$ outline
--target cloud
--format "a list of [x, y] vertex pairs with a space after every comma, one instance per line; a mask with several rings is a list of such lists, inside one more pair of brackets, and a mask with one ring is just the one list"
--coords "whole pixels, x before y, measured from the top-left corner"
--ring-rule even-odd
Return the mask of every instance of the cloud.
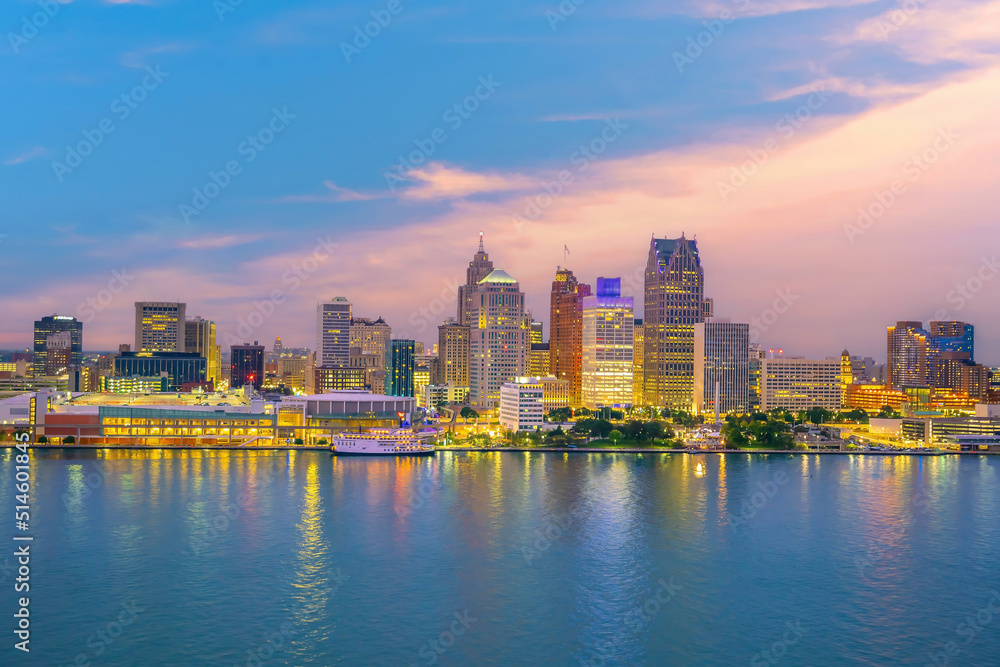
[[539, 186], [539, 182], [519, 174], [483, 173], [470, 172], [457, 167], [450, 167], [438, 162], [432, 162], [421, 168], [412, 170], [404, 174], [407, 180], [416, 182], [415, 186], [404, 189], [401, 194], [401, 198], [417, 200], [448, 199], [468, 197], [474, 195], [526, 189]]
[[45, 154], [47, 150], [43, 147], [34, 147], [26, 152], [11, 158], [4, 162], [5, 165], [17, 165], [41, 156]]
[[814, 10], [845, 8], [859, 5], [872, 4], [875, 0], [770, 0], [766, 1], [750, 0], [684, 0], [672, 3], [652, 2], [645, 0], [636, 0], [635, 2], [622, 4], [620, 10], [630, 15], [636, 15], [646, 18], [662, 18], [674, 15], [683, 15], [701, 18], [719, 18], [725, 11], [738, 18], [766, 16]]
[[386, 198], [391, 196], [387, 193], [365, 193], [339, 187], [333, 181], [327, 180], [322, 183], [329, 193], [327, 194], [291, 195], [273, 200], [269, 203], [332, 203], [366, 201]]
[[265, 237], [259, 234], [242, 234], [235, 235], [205, 236], [182, 240], [177, 245], [179, 248], [200, 250], [228, 248], [253, 243]]
[[155, 46], [128, 52], [121, 55], [120, 62], [123, 66], [131, 68], [143, 68], [153, 63], [150, 60], [151, 56], [159, 56], [165, 54], [187, 52], [195, 49], [194, 45], [180, 42], [174, 42]]

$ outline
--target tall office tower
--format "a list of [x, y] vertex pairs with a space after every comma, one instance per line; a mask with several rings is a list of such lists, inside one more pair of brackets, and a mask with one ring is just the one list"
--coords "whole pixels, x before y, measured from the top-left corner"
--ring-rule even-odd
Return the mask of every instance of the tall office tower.
[[135, 341], [134, 352], [185, 352], [185, 338], [186, 304], [174, 302], [135, 302]]
[[460, 286], [458, 292], [458, 300], [457, 323], [474, 326], [471, 320], [472, 298], [478, 287], [480, 282], [494, 270], [494, 265], [484, 249], [483, 233], [480, 232], [478, 251], [467, 269], [467, 277], [465, 285]]
[[758, 343], [751, 343], [749, 347], [749, 356], [748, 367], [749, 371], [750, 399], [750, 408], [754, 411], [759, 410], [761, 405], [761, 372], [763, 360], [766, 358], [766, 353], [762, 346]]
[[216, 324], [200, 317], [196, 317], [185, 321], [185, 351], [199, 354], [206, 359], [207, 367], [206, 380], [216, 383], [223, 379], [221, 373], [221, 348], [216, 342]]
[[632, 404], [634, 349], [634, 324], [633, 297], [621, 297], [620, 278], [608, 278], [598, 277], [595, 294], [582, 297], [582, 326], [581, 401], [584, 406], [592, 409], [605, 406], [622, 407]]
[[633, 405], [645, 405], [644, 396], [643, 368], [644, 354], [644, 327], [642, 319], [635, 319], [633, 325]]
[[897, 390], [907, 386], [927, 386], [929, 372], [928, 361], [928, 332], [923, 329], [921, 321], [898, 321], [895, 326], [887, 327], [887, 348], [886, 387]]
[[83, 360], [82, 348], [83, 324], [74, 317], [55, 315], [44, 317], [34, 323], [33, 352], [32, 359], [33, 375], [37, 377], [45, 374], [47, 354], [46, 346], [48, 337], [61, 332], [69, 332], [71, 337], [71, 365], [81, 365]]
[[579, 282], [569, 269], [558, 268], [552, 287], [550, 297], [550, 374], [560, 379], [565, 379], [569, 381], [571, 407], [578, 407], [582, 405], [582, 308], [583, 298], [591, 294], [590, 286]]
[[280, 353], [283, 349], [283, 344], [281, 340], [280, 336], [277, 336], [273, 348], [274, 353]]
[[491, 408], [495, 406], [499, 399], [501, 385], [524, 374], [529, 346], [530, 324], [525, 312], [525, 298], [517, 281], [501, 269], [496, 269], [482, 280], [472, 296], [469, 318], [473, 323], [470, 328], [470, 366], [469, 370], [470, 400], [473, 405]]
[[930, 334], [936, 341], [938, 349], [942, 352], [966, 352], [970, 360], [975, 360], [974, 339], [974, 326], [965, 322], [955, 321], [930, 321]]
[[230, 375], [230, 387], [236, 389], [248, 385], [253, 385], [254, 389], [260, 391], [264, 377], [264, 347], [255, 341], [253, 345], [248, 344], [236, 345], [231, 346], [230, 363], [231, 368]]
[[317, 304], [317, 354], [316, 363], [317, 367], [348, 367], [350, 363], [352, 304], [344, 297], [339, 296], [327, 301]]
[[443, 324], [438, 327], [439, 336], [437, 348], [439, 353], [435, 369], [434, 384], [441, 385], [451, 382], [456, 386], [469, 387], [470, 331], [470, 327], [457, 322], [452, 318], [448, 318]]
[[394, 396], [415, 397], [414, 377], [415, 369], [414, 359], [415, 353], [415, 340], [393, 339], [386, 353], [385, 367], [387, 380], [387, 394]]
[[531, 343], [528, 355], [527, 369], [526, 372], [528, 377], [545, 377], [549, 376], [550, 370], [550, 345], [547, 343]]
[[673, 409], [692, 410], [694, 406], [694, 325], [703, 321], [706, 314], [712, 311], [711, 301], [704, 298], [704, 276], [696, 241], [686, 239], [683, 234], [679, 239], [651, 239], [645, 277], [644, 334], [644, 364], [645, 404]]
[[48, 336], [46, 340], [46, 361], [45, 376], [51, 376], [63, 375], [72, 365], [72, 335], [70, 331], [62, 331]]
[[362, 355], [373, 355], [376, 362], [373, 366], [366, 367], [365, 387], [376, 393], [383, 393], [387, 391], [387, 378], [385, 361], [391, 338], [391, 328], [381, 316], [375, 320], [368, 318], [352, 318], [350, 326], [350, 347]]
[[543, 322], [532, 319], [529, 311], [529, 319], [531, 319], [530, 327], [530, 344], [540, 344], [544, 342], [543, 335]]
[[710, 318], [694, 326], [694, 388], [695, 408], [698, 413], [710, 412], [724, 415], [731, 412], [746, 413], [751, 411], [750, 378], [750, 360], [749, 323], [734, 323], [722, 318]]

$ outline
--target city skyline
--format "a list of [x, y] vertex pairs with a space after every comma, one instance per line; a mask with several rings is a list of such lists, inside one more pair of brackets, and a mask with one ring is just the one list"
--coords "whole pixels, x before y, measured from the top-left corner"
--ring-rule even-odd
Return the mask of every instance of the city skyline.
[[[716, 299], [716, 311], [741, 322], [761, 315], [784, 290], [798, 297], [793, 308], [762, 334], [761, 342], [812, 357], [849, 349], [881, 357], [880, 329], [898, 320], [961, 319], [988, 331], [1000, 327], [994, 304], [1000, 269], [984, 239], [995, 226], [996, 196], [989, 176], [997, 172], [1000, 63], [994, 49], [996, 3], [945, 2], [898, 17], [895, 3], [819, 0], [755, 8], [738, 1], [722, 33], [696, 42], [723, 8], [707, 2], [683, 2], [669, 12], [639, 3], [581, 6], [569, 16], [546, 16], [551, 9], [519, 2], [469, 15], [455, 7], [412, 6], [349, 61], [342, 47], [370, 17], [366, 9], [295, 4], [283, 8], [240, 6], [220, 17], [211, 5], [176, 9], [182, 21], [164, 21], [163, 7], [70, 3], [31, 39], [5, 51], [10, 85], [27, 93], [11, 119], [21, 132], [0, 144], [0, 171], [11, 196], [0, 248], [9, 264], [0, 300], [0, 348], [27, 347], [29, 323], [42, 313], [93, 314], [87, 329], [94, 348], [115, 349], [132, 301], [179, 301], [230, 332], [277, 288], [287, 295], [279, 316], [247, 337], [307, 344], [309, 311], [320, 300], [345, 293], [365, 316], [384, 316], [400, 334], [428, 342], [451, 302], [428, 322], [418, 312], [454, 290], [483, 229], [492, 260], [521, 282], [534, 317], [547, 321], [546, 286], [556, 265], [566, 264], [584, 281], [636, 271], [648, 236], [697, 235], [710, 269], [704, 289]], [[107, 117], [115, 127], [71, 173], [56, 175], [54, 167]], [[213, 184], [210, 172], [229, 185], [187, 222], [180, 211]], [[265, 128], [275, 136], [252, 160], [239, 150], [247, 136]], [[106, 38], [79, 48], [78, 19], [100, 22]], [[777, 42], [796, 34], [796, 59], [757, 44]], [[1000, 342], [984, 337], [980, 358], [1000, 361]], [[393, 268], [406, 266], [410, 294], [401, 301]], [[57, 272], [37, 272], [39, 243]], [[259, 57], [281, 57], [282, 67], [260, 69]], [[340, 104], [339, 90], [358, 90], [350, 104]], [[235, 159], [240, 174], [218, 176]], [[71, 67], [63, 56], [87, 52]], [[229, 83], [220, 90], [205, 70]]]

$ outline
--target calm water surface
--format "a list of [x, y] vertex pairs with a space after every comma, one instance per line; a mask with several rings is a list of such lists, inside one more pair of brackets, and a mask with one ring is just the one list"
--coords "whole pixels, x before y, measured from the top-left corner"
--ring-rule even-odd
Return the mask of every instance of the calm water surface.
[[[942, 457], [446, 453], [423, 459], [337, 458], [318, 452], [68, 451], [36, 453], [33, 463], [31, 605], [33, 637], [30, 657], [12, 649], [13, 576], [9, 561], [2, 561], [0, 608], [8, 626], [0, 664], [159, 665], [930, 665], [1000, 665], [1000, 617], [988, 609], [1000, 587], [1000, 458]], [[13, 531], [14, 479], [12, 452], [0, 453], [0, 495], [8, 542]]]

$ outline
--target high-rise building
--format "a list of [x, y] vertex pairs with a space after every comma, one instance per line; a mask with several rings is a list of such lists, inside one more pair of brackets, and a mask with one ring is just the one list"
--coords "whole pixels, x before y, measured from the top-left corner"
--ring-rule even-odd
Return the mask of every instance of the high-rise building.
[[717, 412], [720, 416], [731, 412], [746, 413], [751, 411], [749, 355], [750, 351], [749, 332], [750, 325], [746, 323], [734, 323], [722, 318], [709, 318], [694, 326], [694, 386], [695, 408], [697, 412]]
[[415, 393], [414, 377], [415, 369], [414, 361], [415, 351], [415, 341], [406, 339], [392, 339], [387, 351], [385, 365], [387, 380], [387, 395], [397, 396], [414, 397]]
[[763, 360], [766, 358], [766, 353], [762, 346], [758, 343], [750, 343], [749, 350], [748, 364], [750, 392], [750, 408], [754, 411], [759, 410], [761, 406], [761, 373]]
[[72, 360], [72, 335], [70, 331], [62, 331], [48, 336], [46, 340], [46, 359], [45, 376], [57, 376], [66, 373], [69, 368], [73, 367]]
[[171, 391], [181, 391], [184, 384], [205, 382], [206, 373], [206, 359], [195, 353], [173, 352], [135, 352], [125, 351], [118, 354], [114, 359], [114, 377], [125, 378], [136, 376], [147, 378], [160, 376], [164, 374], [167, 378], [167, 388]]
[[417, 399], [417, 407], [429, 407], [426, 401], [426, 389], [431, 383], [431, 371], [429, 366], [425, 364], [415, 364], [413, 375], [413, 384], [414, 394]]
[[524, 375], [529, 347], [530, 324], [525, 311], [525, 298], [517, 281], [501, 269], [496, 269], [482, 280], [472, 295], [469, 318], [472, 323], [470, 327], [470, 400], [473, 405], [492, 408], [497, 404], [501, 385], [516, 377]]
[[472, 301], [474, 294], [478, 288], [480, 282], [494, 270], [494, 266], [484, 248], [483, 233], [480, 233], [478, 250], [467, 269], [466, 283], [458, 288], [458, 298], [457, 323], [473, 326], [471, 319]]
[[571, 270], [558, 268], [552, 286], [550, 297], [550, 333], [549, 337], [550, 355], [550, 375], [569, 381], [571, 407], [578, 407], [582, 405], [582, 318], [583, 298], [590, 295], [590, 286], [579, 282]]
[[761, 370], [761, 409], [767, 411], [776, 408], [785, 408], [791, 410], [805, 410], [816, 406], [832, 410], [838, 410], [842, 407], [841, 392], [841, 367], [839, 359], [813, 360], [794, 358], [763, 359]]
[[71, 365], [81, 365], [83, 360], [82, 346], [83, 330], [83, 324], [74, 317], [55, 315], [43, 317], [34, 323], [34, 328], [32, 364], [32, 374], [36, 377], [45, 375], [47, 371], [47, 341], [49, 336], [62, 332], [69, 332], [71, 340], [70, 351]]
[[686, 239], [683, 234], [679, 239], [651, 239], [645, 275], [644, 334], [644, 364], [645, 404], [673, 409], [692, 410], [694, 406], [694, 325], [702, 322], [712, 309], [711, 301], [704, 298], [704, 276], [696, 241]]
[[[221, 373], [221, 348], [216, 342], [216, 323], [199, 317], [186, 320], [185, 327], [185, 351], [205, 357], [207, 362], [207, 380], [217, 384], [223, 379]], [[280, 346], [280, 337], [277, 342]]]
[[438, 341], [438, 357], [435, 368], [434, 384], [443, 385], [450, 382], [459, 387], [469, 387], [470, 331], [470, 327], [455, 321], [452, 317], [448, 319], [438, 327], [439, 336]]
[[[530, 344], [540, 344], [544, 342], [543, 333], [543, 323], [532, 318], [530, 326]], [[530, 319], [530, 312], [529, 317]]]
[[175, 302], [135, 302], [135, 341], [134, 352], [185, 352], [186, 320], [186, 304]]
[[[371, 365], [364, 361], [367, 375], [365, 385], [376, 393], [382, 393], [386, 391], [386, 374], [385, 359], [391, 337], [391, 328], [381, 316], [374, 321], [369, 318], [352, 318], [350, 328], [350, 346], [352, 350], [352, 360], [356, 351], [361, 355], [374, 355], [375, 363]], [[350, 363], [355, 364], [357, 359]]]
[[598, 277], [596, 294], [582, 297], [582, 352], [581, 401], [584, 406], [592, 409], [605, 406], [624, 407], [632, 404], [633, 391], [634, 337], [634, 322], [633, 297], [621, 297], [620, 278], [608, 278]]
[[642, 319], [635, 319], [633, 325], [633, 405], [645, 405], [644, 390], [643, 372], [644, 354], [644, 327]]
[[550, 345], [547, 343], [531, 343], [528, 356], [527, 369], [528, 376], [535, 377], [549, 376], [550, 370]]
[[974, 337], [974, 325], [958, 321], [930, 321], [930, 334], [936, 341], [936, 348], [942, 352], [966, 352], [970, 360], [975, 360]]
[[255, 390], [260, 390], [264, 379], [264, 346], [260, 345], [255, 341], [253, 345], [248, 344], [236, 345], [231, 346], [230, 361], [230, 387], [237, 389], [246, 385], [253, 385]]
[[335, 392], [366, 389], [366, 383], [369, 378], [364, 368], [356, 368], [340, 366], [333, 367], [315, 367], [307, 377], [312, 377], [312, 383], [306, 387], [306, 393], [317, 394], [326, 394]]
[[345, 297], [339, 296], [327, 301], [317, 304], [317, 334], [316, 363], [317, 367], [350, 367], [350, 358], [352, 319], [352, 304]]
[[895, 326], [887, 327], [887, 347], [886, 386], [892, 389], [900, 389], [907, 386], [927, 386], [929, 377], [928, 354], [928, 332], [922, 328], [922, 321], [898, 321]]

